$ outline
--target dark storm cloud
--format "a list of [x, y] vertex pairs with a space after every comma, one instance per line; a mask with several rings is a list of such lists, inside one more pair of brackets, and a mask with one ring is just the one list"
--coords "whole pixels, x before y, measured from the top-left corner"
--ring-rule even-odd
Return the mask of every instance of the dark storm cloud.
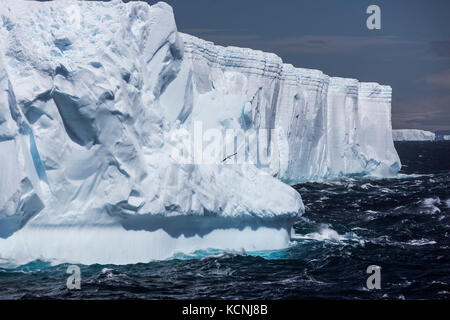
[[356, 50], [362, 50], [369, 47], [379, 48], [381, 46], [386, 46], [416, 44], [412, 41], [403, 40], [395, 36], [378, 36], [374, 37], [360, 36], [300, 36], [298, 37], [293, 37], [281, 38], [273, 41], [272, 45], [279, 48], [281, 52], [314, 53], [320, 53], [353, 52]]
[[449, 39], [441, 41], [433, 41], [431, 42], [431, 46], [436, 55], [442, 57], [449, 57], [450, 59], [450, 37]]
[[450, 89], [450, 69], [446, 69], [448, 70], [434, 74], [429, 75], [423, 78], [423, 80], [427, 83], [438, 87]]
[[444, 130], [449, 129], [450, 117], [450, 94], [448, 94], [431, 97], [424, 97], [416, 99], [400, 99], [393, 109], [393, 115], [392, 119], [394, 127], [409, 128], [415, 128], [419, 127], [426, 130]]

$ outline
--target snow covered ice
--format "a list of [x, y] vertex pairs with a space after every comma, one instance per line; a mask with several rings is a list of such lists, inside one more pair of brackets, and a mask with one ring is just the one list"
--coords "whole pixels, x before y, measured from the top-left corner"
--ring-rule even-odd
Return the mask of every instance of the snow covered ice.
[[[305, 211], [300, 195], [286, 183], [350, 175], [394, 176], [401, 166], [392, 141], [390, 111], [391, 88], [373, 83], [361, 83], [353, 79], [332, 78], [316, 70], [293, 68], [274, 54], [234, 47], [224, 48], [177, 31], [171, 7], [161, 2], [152, 6], [139, 2], [86, 2], [66, 1], [48, 2], [0, 1], [0, 257], [23, 262], [39, 258], [86, 263], [132, 263], [167, 258], [176, 253], [208, 248], [242, 250], [278, 249], [288, 246], [292, 224]], [[182, 161], [173, 153], [186, 147], [186, 134], [198, 139], [195, 134], [200, 124], [202, 132], [210, 130], [225, 134], [228, 129], [247, 134], [249, 141], [261, 147], [255, 161], [241, 161], [250, 148], [222, 139], [237, 155], [223, 163], [223, 154], [215, 155], [216, 162]], [[262, 155], [271, 160], [262, 163]]]
[[435, 133], [429, 131], [414, 129], [397, 129], [392, 131], [394, 141], [433, 141], [437, 138], [436, 137]]

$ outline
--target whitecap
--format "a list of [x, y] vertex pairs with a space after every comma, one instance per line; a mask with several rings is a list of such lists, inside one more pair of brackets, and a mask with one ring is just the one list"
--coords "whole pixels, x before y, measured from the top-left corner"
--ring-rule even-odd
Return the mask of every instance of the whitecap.
[[442, 211], [435, 205], [440, 205], [441, 203], [440, 198], [438, 197], [434, 197], [432, 198], [425, 198], [421, 203], [423, 208], [426, 209], [424, 213], [428, 213], [432, 214], [439, 213]]
[[364, 240], [360, 239], [356, 234], [352, 232], [341, 235], [327, 224], [321, 224], [317, 232], [309, 233], [304, 235], [298, 234], [293, 234], [291, 237], [296, 240], [306, 240], [327, 241], [334, 242], [349, 241], [349, 240], [353, 241], [357, 241], [364, 245]]
[[436, 241], [432, 240], [424, 239], [420, 239], [416, 240], [411, 240], [406, 243], [409, 245], [418, 246], [431, 245], [436, 244]]

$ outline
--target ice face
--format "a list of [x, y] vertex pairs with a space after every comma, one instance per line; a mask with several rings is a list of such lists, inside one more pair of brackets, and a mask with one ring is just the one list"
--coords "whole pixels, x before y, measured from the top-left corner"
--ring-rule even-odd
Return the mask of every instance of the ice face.
[[[184, 41], [185, 57], [190, 63], [194, 85], [193, 96], [218, 95], [222, 97], [214, 100], [218, 110], [235, 110], [234, 117], [238, 119], [240, 107], [245, 106], [248, 122], [242, 129], [278, 129], [279, 134], [273, 142], [268, 134], [267, 145], [275, 144], [276, 148], [268, 149], [268, 157], [275, 160], [270, 162], [268, 172], [286, 182], [291, 184], [305, 181], [349, 175], [365, 175], [388, 176], [395, 175], [400, 168], [400, 162], [392, 141], [391, 114], [391, 87], [373, 83], [360, 83], [354, 79], [349, 79], [330, 77], [317, 70], [297, 68], [285, 63], [276, 55], [255, 50], [233, 47], [222, 47], [186, 34], [181, 34]], [[200, 103], [194, 103], [192, 108], [196, 109]], [[261, 165], [260, 169], [268, 169]]]
[[[351, 79], [331, 78], [316, 70], [301, 69], [285, 64], [274, 54], [234, 47], [224, 48], [178, 32], [171, 7], [162, 2], [151, 6], [144, 3], [58, 1], [54, 2], [2, 1], [0, 11], [0, 205], [0, 252], [1, 258], [16, 258], [22, 261], [35, 258], [53, 258], [76, 262], [129, 263], [169, 257], [178, 250], [185, 251], [211, 247], [252, 250], [272, 249], [288, 246], [290, 227], [304, 210], [300, 195], [286, 183], [351, 174], [394, 174], [399, 164], [392, 142], [390, 126], [390, 88], [374, 84], [363, 84]], [[193, 157], [183, 158], [180, 152], [191, 145], [186, 136], [194, 138]], [[245, 134], [243, 140], [227, 133], [231, 131]], [[212, 142], [218, 135], [219, 153]], [[223, 242], [227, 235], [235, 240]], [[203, 148], [195, 149], [199, 141]]]
[[428, 131], [421, 130], [415, 129], [396, 129], [398, 130], [393, 130], [393, 137], [394, 141], [433, 141], [437, 138], [436, 137], [435, 133]]

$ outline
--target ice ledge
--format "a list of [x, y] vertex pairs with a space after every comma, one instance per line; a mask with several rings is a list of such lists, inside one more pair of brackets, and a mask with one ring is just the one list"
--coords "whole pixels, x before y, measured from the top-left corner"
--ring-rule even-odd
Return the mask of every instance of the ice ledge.
[[53, 263], [100, 264], [115, 264], [119, 265], [139, 263], [146, 263], [150, 261], [169, 259], [180, 253], [189, 254], [199, 250], [215, 249], [223, 251], [248, 252], [266, 250], [279, 250], [289, 247], [290, 239], [290, 230], [265, 227], [261, 227], [254, 229], [247, 227], [240, 229], [217, 229], [202, 237], [197, 235], [190, 237], [183, 235], [174, 238], [161, 229], [153, 231], [144, 231], [126, 230], [121, 227], [93, 228], [62, 227], [55, 228], [36, 228], [26, 227], [17, 232], [13, 237], [6, 239], [0, 239], [0, 248], [1, 258], [7, 258], [8, 265], [13, 266], [22, 265], [37, 259], [49, 261]]

